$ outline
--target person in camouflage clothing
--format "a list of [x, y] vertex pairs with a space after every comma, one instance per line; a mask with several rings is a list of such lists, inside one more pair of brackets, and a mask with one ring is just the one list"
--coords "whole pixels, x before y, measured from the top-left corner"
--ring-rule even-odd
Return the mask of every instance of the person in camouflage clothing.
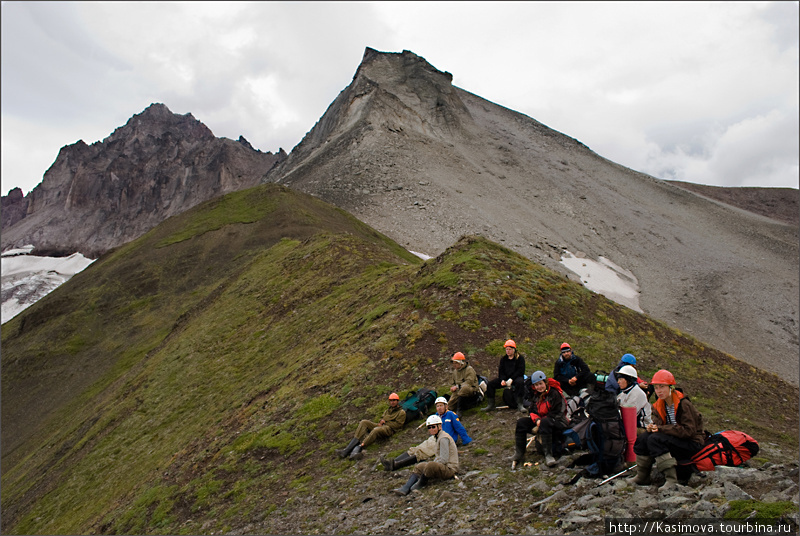
[[363, 457], [363, 449], [379, 439], [384, 439], [390, 437], [396, 432], [402, 429], [405, 423], [406, 414], [399, 404], [399, 397], [397, 393], [391, 393], [389, 397], [389, 407], [383, 414], [381, 420], [377, 423], [367, 420], [360, 421], [354, 437], [347, 446], [335, 452], [342, 458], [359, 459]]

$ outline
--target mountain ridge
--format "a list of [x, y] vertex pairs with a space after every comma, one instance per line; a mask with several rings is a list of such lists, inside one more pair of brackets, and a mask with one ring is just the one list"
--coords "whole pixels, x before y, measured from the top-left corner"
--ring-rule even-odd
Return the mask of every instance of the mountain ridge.
[[798, 228], [744, 213], [665, 181], [625, 168], [594, 153], [583, 144], [534, 120], [451, 85], [452, 78], [412, 52], [381, 53], [368, 48], [353, 80], [286, 160], [273, 167], [263, 180], [289, 185], [338, 205], [410, 249], [435, 256], [464, 234], [477, 234], [505, 244], [529, 258], [577, 280], [559, 261], [566, 251], [597, 260], [601, 255], [636, 275], [643, 310], [756, 365], [781, 374], [797, 384], [800, 369], [779, 356], [795, 354], [798, 342]]

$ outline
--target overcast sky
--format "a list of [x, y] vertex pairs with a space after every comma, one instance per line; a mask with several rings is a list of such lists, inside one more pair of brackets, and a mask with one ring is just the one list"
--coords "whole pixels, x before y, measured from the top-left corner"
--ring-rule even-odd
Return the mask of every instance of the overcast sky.
[[242, 135], [261, 151], [291, 150], [351, 81], [367, 46], [385, 52], [411, 50], [440, 70], [451, 72], [456, 86], [531, 117], [582, 142], [605, 158], [657, 177], [724, 186], [798, 186], [799, 102], [798, 2], [464, 2], [319, 2], [149, 2], [3, 2], [2, 21], [2, 194], [17, 186], [27, 193], [39, 183], [61, 147], [82, 139], [89, 144], [103, 139], [153, 102], [163, 103], [176, 114], [191, 113], [217, 136], [235, 139]]

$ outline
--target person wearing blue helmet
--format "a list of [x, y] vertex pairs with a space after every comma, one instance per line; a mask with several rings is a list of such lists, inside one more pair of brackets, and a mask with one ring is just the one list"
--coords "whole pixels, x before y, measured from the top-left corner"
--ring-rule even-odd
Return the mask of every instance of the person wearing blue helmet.
[[609, 391], [615, 394], [619, 394], [620, 388], [617, 378], [617, 374], [622, 367], [627, 365], [635, 367], [637, 363], [635, 356], [629, 353], [625, 353], [622, 357], [619, 363], [608, 376], [605, 383], [605, 390]]
[[537, 451], [545, 457], [545, 464], [550, 468], [558, 463], [553, 455], [553, 439], [560, 436], [568, 426], [566, 418], [566, 402], [560, 384], [556, 379], [547, 378], [543, 371], [536, 371], [531, 376], [531, 384], [530, 388], [532, 401], [529, 409], [530, 415], [517, 420], [515, 432], [515, 453], [512, 458], [512, 470], [524, 462], [527, 443], [527, 434], [532, 433], [536, 434], [535, 446]]

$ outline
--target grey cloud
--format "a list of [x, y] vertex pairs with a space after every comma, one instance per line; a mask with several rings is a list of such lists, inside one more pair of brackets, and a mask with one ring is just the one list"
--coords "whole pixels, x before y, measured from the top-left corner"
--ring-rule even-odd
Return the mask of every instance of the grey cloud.
[[772, 38], [778, 46], [781, 51], [798, 48], [798, 34], [800, 31], [800, 4], [794, 1], [790, 2], [779, 1], [767, 4], [764, 9], [759, 15], [761, 19], [773, 27]]

